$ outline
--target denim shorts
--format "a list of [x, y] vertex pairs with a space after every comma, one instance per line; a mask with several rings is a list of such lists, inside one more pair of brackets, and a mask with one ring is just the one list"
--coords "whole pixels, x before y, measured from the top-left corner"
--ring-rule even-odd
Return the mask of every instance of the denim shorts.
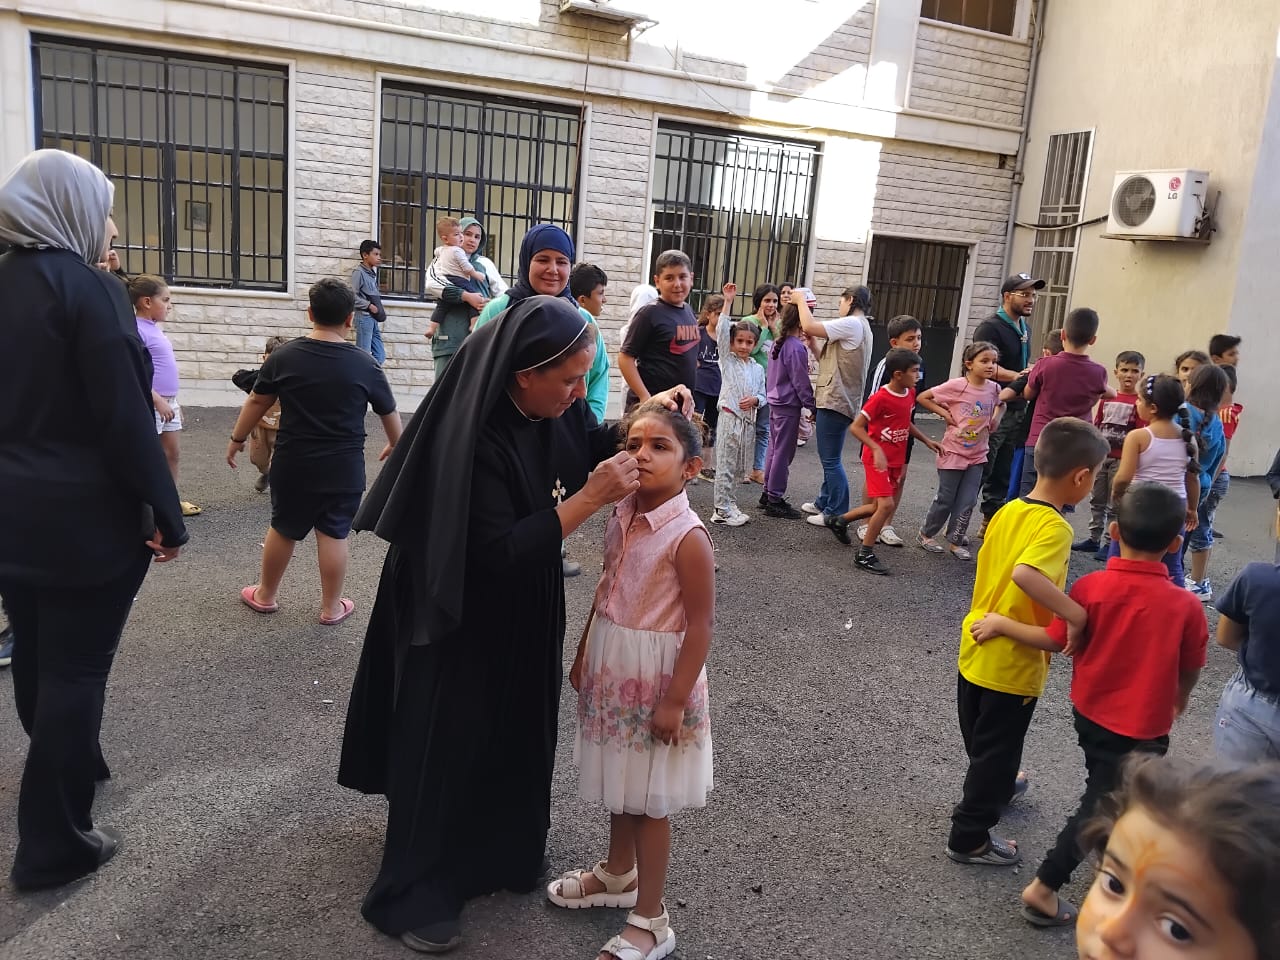
[[1214, 727], [1214, 751], [1218, 756], [1235, 761], [1250, 763], [1265, 760], [1280, 760], [1280, 699], [1257, 690], [1245, 678], [1242, 670], [1238, 670], [1227, 683], [1221, 696]]
[[1226, 495], [1230, 484], [1230, 475], [1224, 468], [1216, 478], [1207, 496], [1202, 498], [1197, 510], [1199, 521], [1196, 528], [1188, 537], [1188, 547], [1191, 552], [1196, 553], [1211, 549], [1214, 544], [1212, 530], [1217, 508]]

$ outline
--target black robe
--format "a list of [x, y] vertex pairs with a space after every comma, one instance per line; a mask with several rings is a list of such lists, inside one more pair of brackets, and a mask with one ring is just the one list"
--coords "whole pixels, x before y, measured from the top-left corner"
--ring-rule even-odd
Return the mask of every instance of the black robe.
[[380, 871], [362, 906], [364, 918], [391, 936], [458, 915], [466, 899], [500, 889], [527, 893], [539, 884], [550, 815], [550, 791], [556, 746], [565, 621], [556, 490], [564, 498], [581, 488], [593, 466], [616, 452], [616, 430], [598, 424], [581, 399], [559, 419], [530, 422], [505, 398], [498, 403], [477, 440], [468, 533], [462, 625], [450, 635], [423, 645], [410, 645], [413, 573], [410, 552], [393, 544], [388, 552], [351, 699], [338, 782], [368, 793], [386, 793], [389, 806], [387, 837]]

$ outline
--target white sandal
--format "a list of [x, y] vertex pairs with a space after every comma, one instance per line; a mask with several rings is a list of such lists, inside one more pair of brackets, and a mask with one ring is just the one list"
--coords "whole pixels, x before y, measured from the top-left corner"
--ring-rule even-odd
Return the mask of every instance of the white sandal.
[[629, 913], [626, 919], [627, 924], [653, 933], [656, 939], [655, 946], [647, 954], [620, 935], [614, 937], [603, 946], [600, 952], [608, 954], [618, 960], [661, 960], [675, 951], [676, 941], [675, 931], [670, 927], [669, 916], [664, 903], [661, 915], [652, 919], [639, 916], [635, 913]]
[[[613, 875], [605, 869], [607, 861], [601, 860], [590, 871], [582, 870], [569, 871], [547, 885], [547, 898], [555, 905], [570, 909], [597, 907], [623, 908], [630, 909], [636, 905], [638, 889], [626, 890], [628, 886], [636, 882], [638, 875], [635, 866], [624, 875]], [[589, 873], [593, 875], [605, 886], [605, 891], [586, 894], [582, 880]]]

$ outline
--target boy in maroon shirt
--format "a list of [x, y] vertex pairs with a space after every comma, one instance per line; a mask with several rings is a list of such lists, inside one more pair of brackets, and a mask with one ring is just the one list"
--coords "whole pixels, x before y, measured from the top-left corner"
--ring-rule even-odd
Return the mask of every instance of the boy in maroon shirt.
[[1108, 385], [1108, 374], [1104, 366], [1088, 359], [1088, 348], [1095, 342], [1099, 324], [1098, 314], [1090, 308], [1077, 308], [1068, 315], [1062, 334], [1064, 349], [1057, 355], [1041, 359], [1034, 366], [1030, 374], [1024, 396], [1037, 401], [1025, 449], [1020, 495], [1026, 496], [1035, 484], [1034, 447], [1041, 431], [1047, 423], [1062, 416], [1090, 420], [1093, 409], [1099, 398], [1115, 398], [1117, 392]]
[[1074, 924], [1078, 910], [1057, 894], [1082, 859], [1078, 830], [1094, 813], [1100, 799], [1117, 787], [1125, 758], [1132, 753], [1166, 754], [1173, 720], [1183, 712], [1206, 659], [1208, 627], [1198, 599], [1170, 581], [1161, 557], [1180, 548], [1186, 505], [1170, 488], [1152, 482], [1130, 485], [1121, 498], [1109, 531], [1120, 547], [1121, 556], [1110, 560], [1106, 569], [1081, 577], [1068, 595], [1087, 610], [1085, 641], [1075, 650], [1069, 645], [1067, 623], [1057, 618], [1046, 628], [1020, 623], [992, 613], [972, 626], [972, 635], [979, 644], [999, 635], [1033, 647], [1074, 656], [1071, 693], [1075, 726], [1088, 774], [1083, 798], [1022, 895], [1022, 916], [1037, 927]]
[[848, 528], [853, 521], [869, 518], [854, 565], [873, 574], [886, 575], [890, 572], [875, 555], [873, 547], [885, 525], [892, 519], [902, 484], [908, 439], [913, 436], [937, 454], [939, 445], [920, 431], [910, 419], [916, 403], [915, 388], [922, 360], [915, 352], [901, 348], [889, 350], [884, 362], [885, 384], [868, 398], [850, 428], [850, 433], [863, 444], [862, 459], [866, 480], [866, 491], [870, 501], [839, 516], [827, 516], [824, 523], [842, 543], [851, 544]]
[[1106, 562], [1109, 546], [1109, 525], [1114, 512], [1111, 492], [1125, 438], [1133, 430], [1147, 425], [1136, 414], [1136, 385], [1144, 374], [1145, 358], [1138, 351], [1123, 351], [1116, 358], [1115, 372], [1117, 391], [1115, 396], [1098, 404], [1093, 423], [1110, 443], [1110, 454], [1098, 472], [1091, 498], [1091, 516], [1088, 536], [1072, 545], [1072, 551], [1092, 553], [1099, 562]]

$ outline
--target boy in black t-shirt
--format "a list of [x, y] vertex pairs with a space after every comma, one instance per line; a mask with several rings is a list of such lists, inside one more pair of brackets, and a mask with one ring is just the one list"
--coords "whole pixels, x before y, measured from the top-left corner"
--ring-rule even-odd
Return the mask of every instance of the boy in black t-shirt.
[[668, 250], [659, 255], [655, 264], [654, 283], [660, 299], [640, 309], [631, 321], [619, 357], [619, 367], [628, 386], [626, 405], [628, 409], [652, 395], [679, 385], [692, 388], [696, 381], [697, 353], [701, 338], [696, 316], [686, 302], [694, 280], [689, 257], [679, 250]]
[[377, 362], [346, 339], [353, 322], [354, 296], [350, 287], [338, 280], [325, 277], [309, 290], [311, 334], [281, 345], [266, 358], [232, 432], [226, 460], [234, 469], [236, 454], [244, 450], [246, 437], [278, 399], [281, 407], [281, 422], [270, 470], [272, 518], [264, 543], [259, 583], [242, 589], [241, 601], [262, 614], [277, 611], [277, 591], [295, 547], [313, 528], [316, 534], [322, 591], [321, 625], [336, 625], [351, 616], [355, 603], [341, 595], [348, 561], [347, 538], [365, 486], [364, 453], [364, 416], [369, 405], [381, 419], [388, 441], [379, 459], [385, 459], [399, 439], [402, 425], [387, 380]]

